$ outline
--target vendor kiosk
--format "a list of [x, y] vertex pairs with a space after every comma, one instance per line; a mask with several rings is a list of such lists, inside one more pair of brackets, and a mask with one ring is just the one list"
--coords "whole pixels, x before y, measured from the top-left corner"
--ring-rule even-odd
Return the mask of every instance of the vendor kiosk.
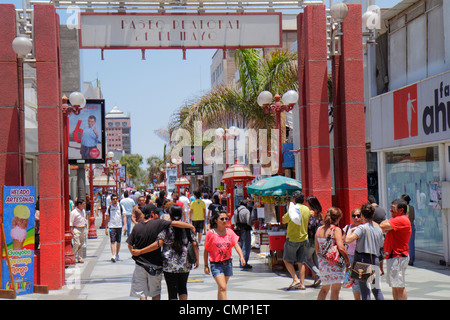
[[227, 211], [229, 218], [229, 222], [230, 226], [231, 218], [234, 212], [234, 200], [235, 194], [234, 190], [235, 186], [243, 186], [244, 198], [245, 200], [247, 197], [247, 184], [251, 182], [254, 178], [254, 177], [251, 171], [247, 166], [240, 164], [236, 161], [235, 164], [226, 169], [223, 175], [222, 180], [226, 185], [227, 203]]
[[104, 173], [103, 172], [100, 176], [94, 177], [93, 182], [93, 187], [96, 188], [101, 188], [101, 205], [100, 209], [102, 214], [102, 223], [100, 227], [100, 229], [104, 229], [106, 223], [105, 219], [106, 203], [106, 198], [108, 195], [108, 191], [112, 188], [117, 189], [117, 186], [115, 180], [111, 177]]
[[284, 268], [284, 264], [281, 261], [284, 249], [284, 245], [286, 238], [286, 227], [282, 223], [282, 217], [286, 211], [286, 206], [288, 206], [293, 192], [302, 189], [301, 181], [287, 177], [276, 175], [276, 176], [265, 178], [247, 187], [247, 192], [254, 195], [255, 207], [264, 208], [264, 220], [259, 223], [259, 230], [255, 230], [255, 235], [259, 237], [261, 245], [268, 242], [270, 253], [269, 264], [273, 270], [280, 266]]

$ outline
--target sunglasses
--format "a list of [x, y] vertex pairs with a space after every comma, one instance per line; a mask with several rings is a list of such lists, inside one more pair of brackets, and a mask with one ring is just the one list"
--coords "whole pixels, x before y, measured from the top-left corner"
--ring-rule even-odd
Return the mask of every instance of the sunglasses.
[[230, 219], [227, 217], [222, 217], [224, 218], [219, 218], [219, 220], [223, 221], [227, 221]]
[[352, 215], [352, 218], [360, 218], [361, 217], [360, 213], [359, 215]]
[[111, 200], [118, 200], [118, 198], [111, 198]]

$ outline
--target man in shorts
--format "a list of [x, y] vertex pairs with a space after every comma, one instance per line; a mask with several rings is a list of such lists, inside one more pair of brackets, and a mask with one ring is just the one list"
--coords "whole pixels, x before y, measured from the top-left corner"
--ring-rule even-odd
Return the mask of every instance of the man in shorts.
[[141, 300], [147, 300], [148, 295], [154, 300], [160, 300], [162, 274], [162, 262], [161, 251], [158, 246], [157, 237], [161, 231], [170, 226], [182, 228], [188, 228], [195, 232], [194, 226], [180, 221], [168, 221], [163, 219], [159, 219], [158, 211], [156, 206], [152, 204], [147, 204], [142, 210], [145, 220], [135, 225], [130, 235], [127, 240], [129, 250], [135, 262], [135, 269], [133, 273], [130, 296], [137, 297]]
[[392, 215], [391, 219], [381, 222], [380, 226], [383, 232], [386, 232], [384, 247], [385, 253], [385, 258], [387, 262], [387, 282], [392, 289], [393, 296], [394, 300], [407, 300], [407, 293], [405, 287], [405, 274], [409, 259], [409, 241], [411, 234], [411, 224], [407, 214], [407, 202], [402, 199], [396, 199], [391, 203], [390, 211]]
[[106, 209], [105, 216], [106, 225], [105, 232], [106, 236], [110, 235], [111, 249], [112, 254], [111, 261], [115, 262], [119, 259], [119, 255], [121, 243], [122, 226], [126, 232], [127, 228], [127, 219], [125, 213], [125, 209], [119, 202], [119, 197], [114, 193], [111, 197], [111, 205]]
[[191, 202], [190, 207], [190, 219], [192, 223], [196, 230], [198, 239], [198, 245], [199, 243], [200, 245], [203, 232], [204, 224], [205, 220], [206, 208], [205, 202], [201, 199], [201, 195], [200, 191], [196, 190], [197, 191], [194, 191], [195, 200]]
[[[288, 223], [286, 238], [283, 255], [283, 260], [288, 271], [293, 279], [292, 283], [287, 289], [299, 289], [304, 290], [305, 268], [306, 259], [305, 252], [308, 241], [308, 227], [310, 216], [310, 211], [307, 206], [303, 205], [304, 199], [304, 194], [300, 191], [295, 191], [292, 195], [291, 199], [297, 208], [300, 215], [300, 224], [294, 223], [290, 218], [287, 212], [282, 218], [283, 223]], [[297, 276], [294, 265], [296, 263], [298, 267], [300, 277]]]

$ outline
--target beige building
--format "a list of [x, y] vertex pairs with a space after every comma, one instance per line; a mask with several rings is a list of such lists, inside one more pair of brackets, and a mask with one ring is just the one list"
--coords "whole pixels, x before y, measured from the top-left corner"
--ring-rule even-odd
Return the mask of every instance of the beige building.
[[130, 114], [127, 115], [116, 106], [110, 111], [106, 114], [105, 119], [106, 138], [107, 144], [107, 151], [123, 151], [127, 154], [131, 154], [131, 139], [130, 135], [131, 131], [131, 127]]

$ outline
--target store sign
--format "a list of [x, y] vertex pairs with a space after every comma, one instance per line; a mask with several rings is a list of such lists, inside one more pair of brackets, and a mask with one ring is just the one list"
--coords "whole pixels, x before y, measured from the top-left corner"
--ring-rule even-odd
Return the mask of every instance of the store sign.
[[182, 175], [204, 175], [203, 151], [203, 147], [199, 146], [183, 146], [182, 149]]
[[[3, 186], [3, 219], [4, 235], [7, 249], [1, 250], [2, 276], [1, 289], [15, 290], [17, 295], [29, 294], [33, 293], [34, 281], [34, 264], [35, 242], [35, 188], [31, 186]], [[9, 257], [9, 263], [5, 260]], [[9, 278], [11, 273], [13, 279]]]
[[371, 146], [374, 151], [399, 147], [403, 147], [428, 143], [436, 143], [446, 141], [450, 141], [450, 71], [437, 76], [429, 78], [411, 85], [376, 97], [370, 100], [372, 137]]
[[203, 14], [153, 14], [131, 13], [81, 13], [79, 30], [80, 48], [126, 49], [137, 48], [147, 49], [170, 48], [243, 48], [282, 47], [281, 34], [282, 30], [281, 19], [281, 13], [237, 13]]

